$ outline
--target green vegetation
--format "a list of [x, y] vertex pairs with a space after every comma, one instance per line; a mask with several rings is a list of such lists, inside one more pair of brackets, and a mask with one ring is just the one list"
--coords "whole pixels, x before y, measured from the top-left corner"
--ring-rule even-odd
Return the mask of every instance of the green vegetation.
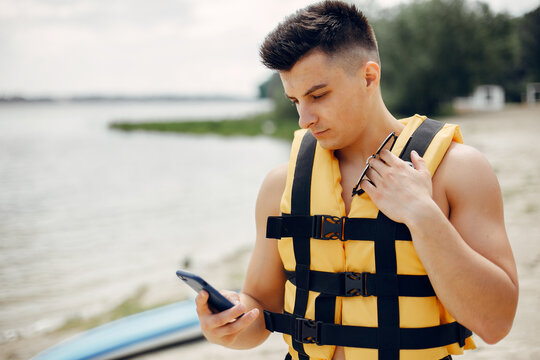
[[521, 76], [518, 79], [530, 82], [540, 82], [540, 6], [534, 10], [526, 14], [522, 17], [516, 20], [520, 49], [520, 57], [518, 70]]
[[513, 18], [508, 14], [494, 14], [485, 3], [473, 3], [463, 0], [432, 0], [413, 2], [388, 11], [373, 22], [378, 39], [382, 64], [382, 92], [386, 102], [392, 112], [403, 114], [418, 113], [439, 114], [443, 106], [458, 96], [469, 96], [476, 86], [483, 84], [498, 84], [505, 89], [507, 101], [520, 101], [527, 82], [538, 72], [539, 64], [538, 59], [540, 8], [520, 18]]
[[275, 112], [269, 112], [239, 119], [229, 119], [218, 121], [180, 121], [158, 122], [133, 123], [127, 122], [115, 122], [110, 125], [111, 128], [126, 131], [135, 131], [140, 130], [145, 131], [168, 132], [199, 134], [216, 134], [224, 136], [253, 136], [264, 135], [287, 140], [292, 139], [294, 130], [298, 129], [297, 119], [284, 119], [276, 116]]

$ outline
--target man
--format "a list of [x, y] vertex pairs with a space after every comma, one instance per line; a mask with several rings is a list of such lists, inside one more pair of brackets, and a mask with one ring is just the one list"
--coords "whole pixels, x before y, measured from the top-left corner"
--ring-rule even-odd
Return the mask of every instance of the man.
[[261, 49], [263, 64], [280, 72], [286, 95], [297, 107], [301, 130], [296, 133], [289, 164], [271, 171], [262, 184], [256, 206], [257, 240], [241, 294], [226, 293], [237, 305], [223, 313], [212, 314], [206, 305], [207, 293], [201, 292], [197, 298], [197, 309], [203, 331], [209, 341], [232, 348], [251, 348], [263, 342], [271, 331], [282, 332], [289, 347], [288, 359], [447, 359], [475, 346], [470, 336], [472, 331], [489, 343], [496, 343], [509, 332], [516, 311], [518, 292], [516, 268], [504, 225], [501, 191], [495, 175], [486, 159], [477, 151], [463, 144], [457, 125], [445, 125], [418, 115], [398, 122], [386, 108], [380, 92], [381, 69], [375, 37], [367, 19], [354, 7], [334, 0], [309, 6], [288, 18], [267, 37]]

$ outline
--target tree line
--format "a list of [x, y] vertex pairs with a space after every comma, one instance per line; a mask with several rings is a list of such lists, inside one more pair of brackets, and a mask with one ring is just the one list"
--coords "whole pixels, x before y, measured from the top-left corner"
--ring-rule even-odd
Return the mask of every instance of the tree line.
[[[382, 68], [381, 89], [384, 100], [391, 111], [396, 114], [406, 116], [416, 113], [435, 115], [447, 113], [451, 108], [450, 104], [455, 97], [470, 95], [476, 86], [483, 84], [501, 85], [505, 89], [506, 101], [519, 102], [523, 100], [526, 84], [530, 82], [540, 82], [540, 7], [519, 17], [513, 17], [506, 13], [494, 13], [486, 3], [477, 2], [473, 3], [465, 0], [419, 0], [383, 11], [370, 18], [378, 40]], [[274, 74], [259, 87], [261, 97], [268, 97], [274, 99], [276, 119], [297, 119], [295, 109], [285, 97], [278, 75]]]

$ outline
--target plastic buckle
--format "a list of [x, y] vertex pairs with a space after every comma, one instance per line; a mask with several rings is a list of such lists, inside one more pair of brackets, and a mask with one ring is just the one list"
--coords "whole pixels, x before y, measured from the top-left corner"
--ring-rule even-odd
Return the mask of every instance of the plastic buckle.
[[272, 313], [266, 310], [263, 310], [263, 314], [265, 323], [265, 328], [270, 331], [273, 332], [274, 332], [274, 325], [272, 317]]
[[320, 226], [318, 230], [320, 235], [319, 238], [325, 240], [339, 240], [344, 241], [344, 232], [345, 218], [332, 216], [322, 215], [320, 218]]
[[349, 297], [354, 296], [361, 296], [366, 297], [368, 296], [366, 287], [367, 277], [367, 273], [347, 272], [345, 274], [345, 296]]
[[319, 338], [319, 325], [322, 322], [303, 318], [295, 318], [295, 333], [294, 340], [301, 343], [312, 343], [319, 344], [320, 339]]

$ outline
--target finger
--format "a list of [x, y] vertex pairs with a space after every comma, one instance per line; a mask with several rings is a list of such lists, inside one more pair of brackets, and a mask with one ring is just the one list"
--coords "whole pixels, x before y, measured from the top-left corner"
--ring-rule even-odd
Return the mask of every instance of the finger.
[[216, 328], [215, 334], [217, 337], [221, 337], [237, 333], [241, 331], [249, 326], [256, 320], [259, 315], [259, 309], [255, 308], [244, 314], [244, 316], [217, 329]]
[[411, 152], [411, 159], [415, 169], [416, 169], [419, 171], [428, 171], [427, 167], [423, 158], [414, 150], [412, 151]]
[[217, 330], [218, 332], [220, 328], [236, 321], [246, 310], [245, 305], [240, 304], [229, 309], [216, 314], [212, 313], [205, 316], [200, 316], [199, 318], [201, 327], [204, 332], [209, 334], [212, 333], [214, 338]]
[[[383, 174], [387, 169], [388, 171], [388, 165], [384, 163], [381, 159], [370, 159], [368, 163], [369, 164], [368, 175], [371, 170], [372, 170], [379, 174], [380, 176], [384, 176]], [[372, 179], [369, 175], [367, 176], [371, 179]]]
[[385, 150], [382, 150], [379, 156], [380, 156], [381, 160], [389, 166], [399, 166], [399, 165], [404, 162], [398, 157], [388, 150], [384, 149]]
[[[377, 163], [377, 167], [370, 165], [369, 169], [367, 170], [366, 175], [369, 181], [373, 184], [379, 184], [379, 182], [383, 176], [379, 171], [382, 171], [381, 167]], [[382, 165], [382, 167], [386, 167], [386, 165]]]
[[201, 290], [198, 294], [195, 299], [196, 307], [197, 314], [200, 316], [208, 315], [212, 314], [212, 312], [208, 306], [208, 299], [209, 295], [205, 290]]
[[225, 325], [233, 321], [246, 313], [246, 306], [241, 303], [236, 305], [231, 308], [216, 314], [213, 318], [213, 324], [217, 327]]
[[370, 195], [376, 188], [375, 186], [370, 180], [364, 179], [360, 184], [361, 189], [363, 190]]

